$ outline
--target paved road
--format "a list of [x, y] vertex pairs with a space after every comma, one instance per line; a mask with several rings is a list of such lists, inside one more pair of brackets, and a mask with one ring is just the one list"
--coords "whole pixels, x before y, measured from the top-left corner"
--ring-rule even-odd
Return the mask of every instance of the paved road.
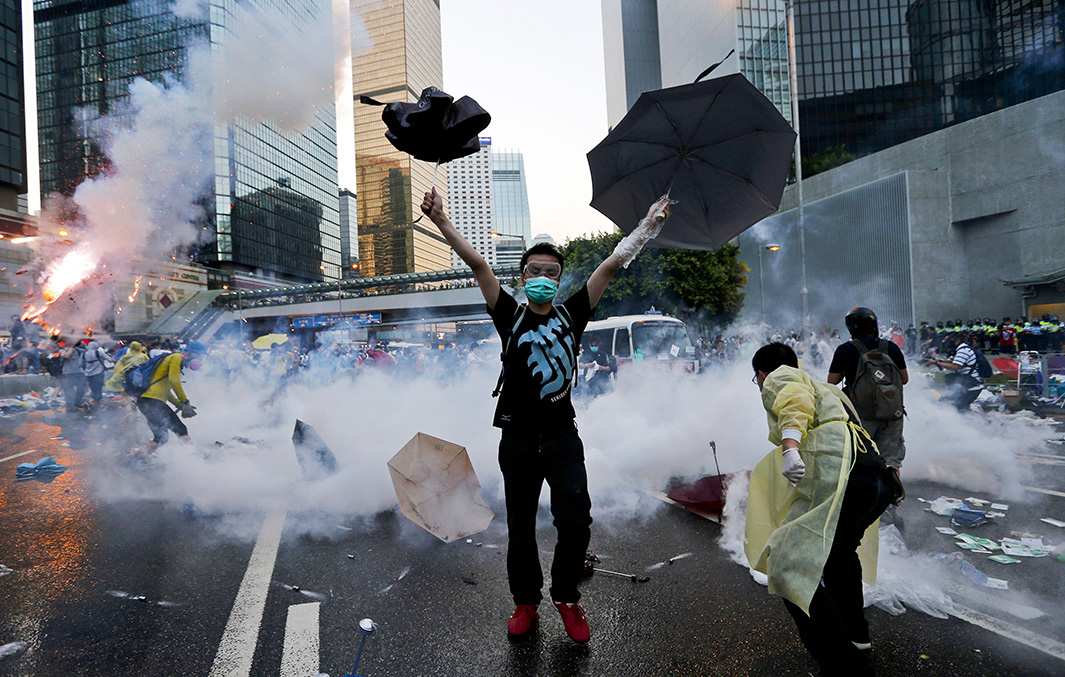
[[[367, 519], [313, 515], [324, 527], [312, 537], [293, 525], [312, 516], [283, 512], [246, 515], [190, 515], [180, 507], [149, 500], [101, 503], [94, 499], [94, 486], [114, 472], [113, 461], [89, 439], [47, 424], [35, 413], [20, 431], [27, 439], [0, 449], [0, 500], [0, 562], [15, 571], [0, 579], [0, 643], [26, 641], [28, 649], [0, 660], [1, 675], [335, 675], [350, 673], [358, 643], [357, 622], [370, 616], [381, 629], [369, 642], [359, 672], [366, 677], [456, 675], [807, 675], [817, 670], [798, 642], [785, 609], [717, 546], [722, 526], [649, 497], [632, 520], [594, 525], [592, 546], [608, 568], [650, 575], [644, 584], [597, 574], [582, 586], [594, 637], [586, 647], [568, 640], [553, 609], [545, 605], [537, 633], [519, 642], [507, 640], [504, 623], [511, 609], [504, 570], [504, 526], [499, 519], [471, 543], [442, 544], [391, 511]], [[968, 620], [934, 618], [912, 611], [896, 617], [870, 608], [875, 662], [883, 675], [1061, 675], [1065, 669], [1065, 644], [1060, 599], [1065, 587], [1065, 564], [1045, 558], [1010, 567], [1013, 608], [981, 589], [961, 600], [971, 612]], [[1008, 523], [983, 528], [989, 538], [1024, 529], [1055, 536], [1037, 517], [1065, 513], [1065, 498], [1033, 493], [1031, 503], [1011, 505]], [[932, 527], [946, 523], [910, 499], [902, 510], [909, 547], [926, 552], [952, 549]], [[71, 469], [49, 484], [13, 482], [15, 464], [50, 453]], [[910, 485], [910, 498], [958, 494], [929, 482]], [[1039, 475], [1043, 486], [1062, 491], [1060, 467], [1047, 465]], [[542, 514], [541, 550], [546, 562], [552, 546], [549, 514]], [[689, 551], [692, 555], [651, 571], [648, 566]], [[243, 524], [245, 537], [231, 536], [234, 524]]]

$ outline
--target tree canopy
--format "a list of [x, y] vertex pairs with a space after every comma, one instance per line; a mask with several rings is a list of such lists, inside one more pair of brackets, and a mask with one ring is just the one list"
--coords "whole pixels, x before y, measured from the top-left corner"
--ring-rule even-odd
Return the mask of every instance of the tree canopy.
[[[680, 318], [704, 333], [711, 326], [727, 325], [736, 319], [744, 303], [747, 266], [737, 258], [738, 247], [728, 243], [715, 251], [706, 251], [646, 248], [637, 256], [628, 269], [621, 269], [612, 280], [595, 310], [594, 320], [617, 315], [643, 313], [652, 307]], [[584, 284], [598, 265], [610, 254], [624, 235], [618, 232], [569, 240], [562, 249], [566, 258], [561, 295], [566, 296]]]

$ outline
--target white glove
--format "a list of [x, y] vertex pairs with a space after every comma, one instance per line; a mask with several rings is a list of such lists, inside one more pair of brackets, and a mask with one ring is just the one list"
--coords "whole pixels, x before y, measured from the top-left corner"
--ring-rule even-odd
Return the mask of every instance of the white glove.
[[660, 232], [665, 221], [669, 215], [669, 207], [671, 202], [669, 197], [662, 197], [651, 206], [646, 217], [641, 221], [636, 229], [622, 240], [616, 247], [613, 253], [619, 256], [623, 267], [627, 268], [637, 255], [647, 243], [657, 237]]
[[798, 452], [797, 447], [783, 451], [783, 464], [782, 473], [794, 487], [805, 476], [805, 465]]

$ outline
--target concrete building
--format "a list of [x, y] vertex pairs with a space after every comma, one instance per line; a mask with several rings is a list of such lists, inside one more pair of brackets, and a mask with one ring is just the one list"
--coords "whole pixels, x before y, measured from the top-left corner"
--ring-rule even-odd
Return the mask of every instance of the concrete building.
[[[491, 266], [497, 265], [495, 242], [497, 238], [492, 235], [496, 232], [493, 210], [493, 157], [490, 137], [481, 137], [479, 152], [447, 163], [447, 175], [450, 192], [450, 220], [459, 232]], [[458, 268], [467, 265], [451, 250], [451, 268]]]
[[[110, 162], [94, 140], [87, 138], [78, 120], [118, 111], [127, 106], [130, 84], [139, 77], [155, 82], [184, 77], [190, 47], [204, 41], [217, 45], [238, 34], [244, 12], [212, 6], [210, 14], [190, 19], [177, 18], [167, 0], [146, 0], [136, 3], [88, 3], [65, 0], [38, 0], [34, 6], [42, 196], [71, 195], [81, 182], [106, 170]], [[208, 227], [215, 237], [201, 252], [200, 261], [215, 268], [299, 280], [337, 279], [340, 271], [340, 254], [335, 111], [319, 110], [312, 125], [301, 132], [285, 132], [269, 125], [239, 119], [227, 125], [216, 125], [208, 154], [213, 161], [214, 177], [203, 200], [209, 208]], [[314, 0], [284, 0], [270, 5], [272, 18], [288, 30], [301, 31], [314, 14]]]
[[519, 151], [494, 151], [492, 174], [494, 199], [493, 208], [495, 231], [501, 235], [495, 239], [496, 258], [499, 265], [514, 264], [520, 263], [521, 256], [532, 241], [531, 220], [523, 156]]
[[341, 246], [342, 278], [358, 277], [358, 234], [357, 211], [357, 196], [347, 189], [341, 189], [339, 195], [339, 217], [341, 238]]
[[[912, 323], [974, 317], [1014, 317], [1065, 302], [1065, 132], [1065, 92], [1058, 92], [967, 121], [858, 159], [804, 181], [805, 246], [810, 326], [842, 328], [846, 310], [859, 305], [873, 308], [884, 322]], [[801, 326], [801, 262], [795, 185], [786, 189], [780, 212], [740, 235], [741, 257], [749, 267], [745, 318], [783, 329]], [[767, 244], [781, 245], [778, 251], [767, 251]]]
[[[689, 0], [603, 0], [604, 44], [609, 127], [615, 126], [643, 91], [689, 83], [709, 66], [722, 60], [733, 48], [737, 52], [714, 71], [713, 77], [741, 72], [766, 95], [787, 119], [791, 119], [787, 50], [785, 4], [780, 0], [726, 0], [719, 2], [693, 2]], [[656, 48], [659, 71], [657, 78], [653, 74]]]
[[[359, 13], [374, 48], [355, 57], [352, 66], [355, 132], [355, 156], [357, 180], [360, 272], [364, 277], [444, 269], [450, 267], [450, 247], [428, 219], [415, 223], [424, 194], [433, 185], [435, 167], [394, 148], [386, 138], [380, 108], [357, 103], [359, 95], [367, 95], [384, 102], [417, 101], [422, 91], [429, 86], [440, 86], [443, 80], [439, 0], [396, 0], [392, 2], [354, 5], [352, 10]], [[447, 170], [442, 169], [436, 174], [435, 187], [448, 203]]]

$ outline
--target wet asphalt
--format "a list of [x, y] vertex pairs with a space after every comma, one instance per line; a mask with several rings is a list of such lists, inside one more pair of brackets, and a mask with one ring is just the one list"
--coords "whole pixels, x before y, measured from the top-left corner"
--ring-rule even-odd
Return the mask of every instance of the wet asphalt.
[[[540, 623], [530, 636], [516, 641], [506, 637], [506, 619], [512, 609], [505, 572], [505, 525], [499, 504], [490, 530], [467, 541], [444, 544], [392, 511], [364, 519], [315, 515], [325, 530], [313, 536], [284, 535], [278, 552], [256, 646], [251, 675], [280, 675], [287, 614], [290, 606], [320, 600], [320, 671], [336, 677], [350, 673], [359, 641], [358, 621], [369, 616], [381, 630], [369, 640], [358, 673], [363, 676], [509, 675], [816, 675], [781, 603], [758, 584], [717, 545], [722, 526], [648, 496], [631, 520], [593, 525], [592, 547], [606, 568], [651, 577], [645, 584], [596, 573], [581, 586], [593, 640], [583, 647], [569, 640], [554, 609], [542, 603]], [[255, 526], [263, 517], [189, 514], [183, 507], [147, 500], [102, 503], [94, 499], [93, 483], [114, 461], [97, 448], [91, 434], [80, 440], [75, 428], [46, 425], [42, 414], [32, 414], [20, 429], [24, 441], [0, 440], [0, 459], [33, 448], [36, 452], [0, 464], [0, 562], [14, 571], [0, 579], [0, 643], [26, 641], [27, 649], [0, 659], [0, 675], [208, 675], [252, 552], [254, 538], [235, 538], [225, 524], [238, 516]], [[959, 619], [942, 620], [911, 611], [897, 617], [870, 607], [874, 663], [882, 675], [1061, 675], [1064, 661]], [[988, 607], [982, 609], [1019, 628], [1065, 643], [1061, 600], [1065, 587], [1065, 563], [1043, 558], [988, 574], [1008, 578], [1027, 603], [1048, 615], [1025, 621]], [[914, 500], [958, 493], [928, 482], [908, 485], [910, 500], [901, 508], [908, 546], [924, 552], [952, 551], [933, 527], [947, 524]], [[1065, 514], [1065, 498], [1033, 494], [1030, 501], [1011, 505], [1008, 522], [982, 527], [981, 536], [998, 537], [1016, 531], [1042, 534], [1060, 543], [1063, 531], [1039, 523], [1038, 517]], [[50, 483], [14, 482], [14, 466], [51, 454], [70, 469]], [[546, 570], [554, 542], [549, 513], [541, 514], [540, 545]], [[1039, 482], [1062, 491], [1060, 467], [1048, 466]], [[684, 552], [692, 555], [648, 571], [648, 567]]]

